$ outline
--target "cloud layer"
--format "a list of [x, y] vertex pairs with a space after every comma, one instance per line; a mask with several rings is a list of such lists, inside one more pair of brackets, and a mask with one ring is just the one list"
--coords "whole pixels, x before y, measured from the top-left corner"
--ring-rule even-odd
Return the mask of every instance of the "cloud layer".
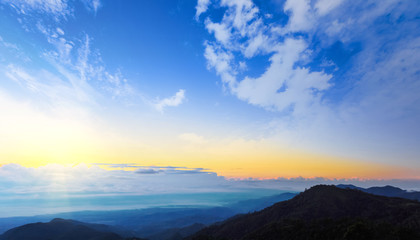
[[352, 184], [363, 187], [393, 185], [404, 189], [419, 190], [420, 180], [375, 180], [351, 179], [301, 178], [280, 178], [263, 180], [250, 178], [246, 179], [229, 179], [202, 168], [191, 168], [168, 166], [141, 166], [133, 164], [100, 164], [89, 166], [84, 164], [72, 165], [66, 165], [50, 164], [36, 168], [29, 168], [16, 164], [7, 164], [0, 167], [0, 202], [3, 208], [0, 209], [0, 217], [25, 216], [66, 212], [93, 210], [104, 211], [123, 209], [136, 209], [152, 207], [183, 206], [219, 206], [231, 202], [277, 194], [283, 191], [301, 191], [314, 185], [321, 184]]
[[[35, 197], [39, 194], [52, 193], [75, 194], [73, 193], [86, 194], [135, 194], [145, 195], [171, 193], [227, 192], [238, 191], [249, 189], [271, 189], [297, 191], [301, 191], [305, 188], [318, 184], [338, 184], [342, 183], [353, 184], [364, 187], [390, 184], [407, 189], [419, 189], [419, 180], [391, 180], [347, 179], [305, 178], [281, 178], [264, 180], [251, 178], [245, 179], [229, 179], [202, 168], [192, 168], [168, 166], [150, 166], [101, 164], [90, 166], [83, 164], [73, 165], [66, 165], [50, 164], [36, 168], [29, 168], [16, 164], [7, 164], [0, 167], [0, 188], [2, 195], [16, 197], [20, 194], [28, 194]], [[102, 167], [114, 167], [113, 170], [106, 170]]]

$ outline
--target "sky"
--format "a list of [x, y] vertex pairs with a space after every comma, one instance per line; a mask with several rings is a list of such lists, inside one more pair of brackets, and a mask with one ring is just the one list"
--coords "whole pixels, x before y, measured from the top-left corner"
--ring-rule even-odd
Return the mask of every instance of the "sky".
[[[300, 189], [315, 182], [355, 181], [361, 185], [383, 183], [392, 183], [412, 189], [420, 179], [420, 45], [420, 4], [415, 0], [266, 0], [178, 0], [174, 1], [48, 0], [0, 0], [0, 186], [7, 195], [51, 191], [92, 191], [111, 192], [110, 186], [121, 192], [155, 192], [192, 192], [200, 188], [212, 191], [255, 186], [281, 188]], [[81, 175], [89, 176], [79, 184], [68, 183]], [[130, 179], [131, 184], [121, 183], [119, 179]], [[101, 183], [91, 183], [92, 179], [104, 179]]]

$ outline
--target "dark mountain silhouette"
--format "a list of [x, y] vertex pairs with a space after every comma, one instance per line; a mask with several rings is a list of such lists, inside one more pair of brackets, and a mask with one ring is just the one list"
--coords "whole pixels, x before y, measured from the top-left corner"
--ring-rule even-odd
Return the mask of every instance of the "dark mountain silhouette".
[[337, 184], [339, 185], [335, 185], [340, 188], [347, 189], [347, 188], [352, 189], [360, 190], [362, 191], [366, 189], [350, 184]]
[[[72, 220], [66, 220], [57, 218], [47, 223], [36, 223], [28, 224], [11, 229], [0, 236], [0, 240], [71, 240], [79, 239], [88, 240], [124, 240], [124, 238], [115, 233], [107, 231], [110, 229], [108, 226], [99, 224], [88, 224]], [[133, 240], [138, 238], [128, 238]]]
[[389, 186], [389, 185], [381, 187], [377, 187], [363, 188], [352, 185], [351, 184], [347, 185], [339, 184], [341, 185], [337, 185], [337, 187], [345, 189], [347, 188], [352, 189], [356, 189], [364, 192], [373, 194], [378, 195], [390, 197], [397, 197], [409, 199], [414, 200], [420, 200], [420, 192], [412, 191], [414, 192], [404, 190], [393, 186]]
[[398, 198], [393, 198], [369, 194], [358, 190], [350, 189], [344, 189], [333, 186], [319, 185], [309, 189], [290, 200], [278, 203], [259, 212], [236, 216], [221, 223], [213, 225], [200, 231], [189, 239], [420, 239], [420, 202]]

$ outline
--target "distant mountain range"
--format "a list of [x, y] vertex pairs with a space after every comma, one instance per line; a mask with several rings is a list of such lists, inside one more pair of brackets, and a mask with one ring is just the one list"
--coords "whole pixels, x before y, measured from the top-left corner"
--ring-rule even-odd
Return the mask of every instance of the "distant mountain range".
[[351, 189], [355, 189], [368, 193], [382, 196], [393, 197], [397, 197], [414, 200], [420, 200], [420, 192], [412, 191], [408, 191], [401, 189], [397, 187], [386, 185], [388, 186], [378, 187], [363, 188], [348, 184], [350, 185], [339, 184], [341, 185], [336, 185], [337, 187], [345, 189], [347, 188]]
[[54, 219], [47, 223], [36, 223], [28, 224], [9, 230], [0, 236], [0, 240], [80, 240], [130, 240], [140, 240], [140, 238], [124, 238], [115, 233], [111, 232], [112, 229], [109, 226], [97, 224], [88, 224], [72, 220]]
[[237, 214], [257, 211], [272, 205], [277, 202], [290, 199], [298, 193], [282, 193], [276, 195], [260, 198], [244, 200], [219, 207], [180, 207], [174, 206], [170, 207], [154, 208], [134, 210], [98, 211], [90, 211], [74, 212], [28, 217], [22, 217], [0, 218], [0, 234], [12, 228], [30, 223], [39, 222], [47, 222], [55, 218], [59, 218], [72, 219], [81, 222], [98, 223], [102, 226], [107, 226], [108, 230], [124, 237], [137, 236], [144, 238], [160, 240], [171, 239], [169, 240], [179, 239], [192, 234], [210, 224], [224, 220]]
[[105, 240], [143, 239], [156, 240], [176, 240], [187, 239], [192, 240], [223, 239], [227, 240], [248, 239], [320, 239], [358, 239], [420, 239], [420, 203], [416, 200], [402, 199], [407, 198], [415, 199], [417, 192], [410, 192], [391, 186], [369, 188], [365, 189], [351, 185], [342, 185], [334, 186], [318, 185], [299, 194], [293, 193], [284, 193], [272, 196], [256, 199], [245, 200], [219, 207], [187, 208], [155, 208], [139, 210], [110, 211], [100, 212], [77, 212], [61, 214], [61, 217], [78, 220], [66, 220], [59, 218], [51, 220], [52, 215], [48, 215], [29, 218], [10, 218], [0, 219], [0, 223], [7, 223], [16, 224], [20, 221], [33, 221], [40, 218], [43, 223], [32, 223], [11, 229], [0, 235], [0, 240], [13, 240], [17, 239], [34, 240], [68, 240], [72, 239]]
[[203, 229], [188, 239], [200, 240], [207, 239], [263, 239], [267, 240], [274, 239], [400, 239], [420, 239], [420, 202], [411, 200], [379, 196], [348, 188], [344, 189], [334, 186], [319, 185], [309, 189], [290, 200], [284, 201], [258, 212], [237, 216], [220, 223]]

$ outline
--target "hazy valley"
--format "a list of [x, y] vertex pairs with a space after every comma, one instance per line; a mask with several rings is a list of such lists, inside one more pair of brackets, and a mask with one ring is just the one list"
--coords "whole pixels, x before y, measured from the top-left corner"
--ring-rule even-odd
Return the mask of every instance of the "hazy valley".
[[[386, 235], [390, 239], [414, 239], [420, 235], [420, 207], [419, 198], [413, 198], [420, 192], [409, 192], [389, 186], [365, 189], [350, 185], [342, 185], [334, 186], [318, 185], [299, 194], [295, 193], [286, 193], [255, 199], [244, 200], [218, 207], [168, 207], [133, 210], [107, 211], [86, 211], [28, 217], [0, 218], [0, 225], [4, 232], [0, 239], [4, 240], [29, 239], [60, 239], [85, 239], [126, 239], [134, 237], [153, 240], [187, 239], [308, 239], [357, 239], [362, 236], [370, 236], [370, 239], [380, 239]], [[415, 200], [400, 198], [401, 193], [406, 196]], [[373, 189], [377, 195], [369, 193]]]

